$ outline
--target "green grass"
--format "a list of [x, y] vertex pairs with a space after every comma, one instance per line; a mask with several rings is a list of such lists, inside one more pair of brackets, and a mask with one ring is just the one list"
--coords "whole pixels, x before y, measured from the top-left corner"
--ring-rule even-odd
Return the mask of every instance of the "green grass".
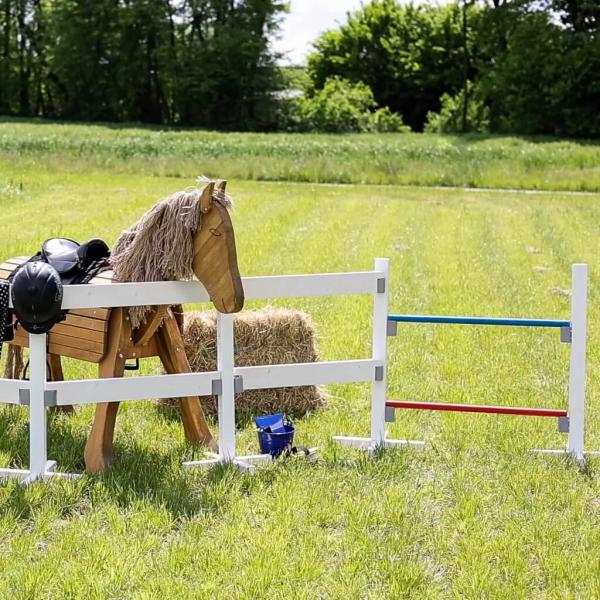
[[[600, 460], [592, 457], [583, 471], [565, 459], [529, 455], [529, 447], [563, 447], [565, 439], [552, 420], [461, 414], [399, 413], [390, 435], [427, 440], [427, 450], [388, 451], [373, 462], [358, 452], [332, 446], [332, 434], [368, 434], [369, 388], [363, 385], [331, 386], [328, 408], [297, 422], [298, 442], [321, 447], [318, 464], [292, 461], [261, 468], [253, 478], [228, 468], [185, 472], [179, 464], [194, 455], [184, 440], [177, 416], [151, 402], [123, 403], [116, 433], [116, 464], [105, 473], [73, 482], [55, 480], [24, 488], [11, 481], [0, 485], [0, 598], [374, 598], [596, 598], [600, 596]], [[234, 217], [241, 271], [247, 275], [371, 269], [373, 256], [392, 258], [391, 306], [395, 311], [567, 318], [569, 313], [570, 263], [588, 261], [591, 268], [587, 447], [600, 448], [599, 312], [598, 299], [600, 196], [471, 193], [455, 190], [323, 186], [295, 183], [282, 184], [232, 180], [229, 187], [237, 202]], [[191, 184], [191, 180], [159, 175], [154, 157], [134, 163], [110, 158], [108, 129], [67, 127], [74, 137], [100, 131], [105, 165], [86, 159], [87, 168], [69, 168], [70, 156], [5, 150], [0, 164], [0, 255], [34, 253], [44, 238], [59, 234], [81, 240], [98, 235], [110, 242], [158, 197]], [[553, 331], [423, 326], [402, 326], [390, 343], [390, 397], [533, 406], [564, 407], [566, 400], [568, 349]], [[370, 297], [281, 301], [276, 304], [308, 310], [318, 327], [320, 352], [325, 360], [368, 356], [370, 345]], [[81, 470], [83, 448], [92, 418], [92, 407], [80, 407], [75, 416], [51, 415], [49, 453], [62, 470]], [[25, 408], [0, 407], [0, 465], [26, 466], [28, 438]], [[18, 126], [17, 141], [31, 134], [31, 147], [40, 147], [51, 126], [41, 126], [39, 140], [32, 125]], [[237, 435], [240, 452], [257, 451], [255, 435], [248, 425]], [[68, 377], [93, 375], [91, 367], [69, 361]], [[158, 149], [158, 132], [140, 131]], [[156, 362], [146, 361], [143, 372], [156, 372]], [[131, 130], [119, 130], [117, 136], [138, 135]], [[230, 138], [209, 134], [226, 145]]]
[[217, 176], [225, 173], [231, 178], [254, 180], [442, 186], [457, 186], [600, 191], [600, 144], [596, 142], [561, 141], [548, 138], [532, 138], [411, 134], [326, 135], [228, 133], [111, 125], [85, 125], [42, 123], [9, 119], [0, 122], [0, 160], [10, 162], [16, 159], [33, 167], [42, 164], [64, 169], [108, 168], [114, 172], [174, 177]]

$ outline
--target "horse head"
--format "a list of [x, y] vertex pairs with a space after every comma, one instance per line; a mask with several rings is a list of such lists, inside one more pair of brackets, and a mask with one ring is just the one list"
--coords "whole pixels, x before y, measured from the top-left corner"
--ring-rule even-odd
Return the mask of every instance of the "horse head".
[[225, 196], [226, 181], [209, 182], [204, 189], [200, 198], [201, 208], [201, 216], [200, 225], [194, 237], [194, 252], [192, 268], [197, 278], [205, 287], [215, 308], [222, 313], [232, 313], [240, 311], [244, 304], [244, 293], [237, 262], [237, 257], [233, 225], [226, 204], [222, 200]]

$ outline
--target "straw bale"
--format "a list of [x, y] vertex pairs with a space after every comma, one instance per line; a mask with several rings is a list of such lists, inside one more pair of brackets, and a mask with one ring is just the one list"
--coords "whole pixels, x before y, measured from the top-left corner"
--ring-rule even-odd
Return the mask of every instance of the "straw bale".
[[[319, 360], [314, 326], [309, 316], [305, 312], [269, 307], [261, 310], [244, 311], [234, 316], [235, 352], [235, 366], [249, 366], [312, 362]], [[318, 386], [295, 387], [245, 391], [236, 396], [236, 419], [242, 422], [256, 415], [282, 412], [295, 419], [326, 405], [326, 393]], [[194, 312], [185, 314], [184, 335], [185, 350], [193, 372], [199, 372], [216, 370], [216, 313]], [[217, 411], [216, 396], [201, 397], [207, 415], [215, 418]]]

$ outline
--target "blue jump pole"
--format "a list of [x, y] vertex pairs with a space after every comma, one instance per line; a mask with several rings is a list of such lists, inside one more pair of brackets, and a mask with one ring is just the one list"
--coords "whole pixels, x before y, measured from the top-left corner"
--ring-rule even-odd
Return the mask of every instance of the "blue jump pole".
[[415, 323], [448, 324], [469, 325], [506, 326], [531, 327], [542, 327], [555, 328], [570, 327], [572, 323], [568, 320], [538, 319], [516, 318], [476, 317], [460, 316], [426, 315], [390, 314], [387, 319], [392, 322]]

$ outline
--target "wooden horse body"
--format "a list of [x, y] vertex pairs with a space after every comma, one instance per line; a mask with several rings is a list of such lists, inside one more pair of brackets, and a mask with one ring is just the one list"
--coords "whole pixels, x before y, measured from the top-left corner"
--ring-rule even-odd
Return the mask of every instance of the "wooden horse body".
[[[127, 308], [102, 308], [69, 310], [65, 320], [55, 325], [48, 334], [49, 374], [52, 380], [63, 380], [61, 357], [65, 356], [98, 364], [100, 378], [123, 377], [126, 360], [159, 357], [166, 372], [170, 374], [191, 372], [182, 339], [183, 314], [181, 306], [155, 306], [147, 315], [144, 323], [133, 330]], [[233, 228], [227, 209], [218, 200], [220, 194], [224, 194], [226, 182], [208, 183], [202, 193], [201, 202], [202, 216], [200, 226], [194, 238], [193, 272], [206, 288], [213, 303], [220, 312], [237, 312], [243, 307], [244, 295], [238, 268]], [[99, 471], [111, 464], [114, 431], [119, 402], [98, 403], [94, 421], [84, 454], [87, 470]], [[194, 444], [206, 444], [213, 452], [219, 448], [208, 426], [198, 397], [179, 398], [184, 430], [187, 440]], [[0, 279], [5, 279], [29, 257], [16, 257], [0, 265]], [[28, 334], [17, 325], [12, 344], [27, 347], [29, 342]], [[91, 280], [90, 284], [115, 284], [112, 271], [105, 271]]]

